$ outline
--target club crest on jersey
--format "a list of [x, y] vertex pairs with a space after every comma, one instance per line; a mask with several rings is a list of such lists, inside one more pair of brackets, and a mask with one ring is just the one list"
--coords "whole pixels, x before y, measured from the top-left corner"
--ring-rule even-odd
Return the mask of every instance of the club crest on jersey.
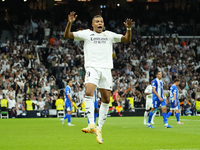
[[103, 36], [106, 36], [105, 32], [104, 34], [103, 32]]

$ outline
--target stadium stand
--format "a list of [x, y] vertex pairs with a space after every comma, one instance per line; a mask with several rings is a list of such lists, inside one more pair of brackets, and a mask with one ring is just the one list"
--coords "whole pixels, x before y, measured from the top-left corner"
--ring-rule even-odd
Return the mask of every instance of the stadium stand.
[[[200, 12], [195, 9], [192, 10], [172, 9], [164, 10], [155, 19], [155, 15], [160, 12], [148, 10], [129, 10], [128, 14], [132, 14], [136, 20], [135, 24], [132, 28], [132, 41], [127, 44], [118, 43], [113, 45], [113, 57], [114, 69], [112, 70], [113, 82], [113, 91], [120, 87], [119, 95], [125, 97], [125, 99], [120, 99], [120, 105], [124, 106], [126, 111], [131, 111], [133, 106], [127, 108], [125, 105], [127, 98], [133, 98], [133, 103], [135, 108], [144, 108], [145, 104], [145, 98], [144, 91], [150, 80], [155, 77], [155, 72], [159, 70], [163, 72], [163, 77], [165, 93], [169, 96], [169, 87], [173, 84], [173, 79], [178, 78], [181, 80], [179, 88], [180, 92], [179, 96], [183, 109], [184, 107], [184, 100], [186, 98], [195, 113], [195, 102], [199, 97], [200, 88], [199, 84], [200, 80], [200, 47], [199, 38], [195, 38], [196, 35], [200, 35], [200, 25], [195, 17], [199, 16]], [[84, 77], [85, 73], [84, 66], [83, 42], [78, 42], [64, 39], [63, 35], [67, 20], [54, 22], [47, 18], [39, 19], [31, 17], [22, 23], [13, 25], [13, 38], [1, 39], [0, 50], [0, 95], [5, 94], [7, 98], [9, 112], [13, 107], [25, 113], [26, 108], [26, 100], [32, 100], [34, 110], [55, 109], [55, 104], [59, 95], [63, 95], [63, 90], [66, 85], [66, 80], [72, 77], [73, 83], [73, 93], [72, 100], [76, 103], [77, 107], [81, 107], [84, 90]], [[133, 18], [130, 16], [125, 16], [126, 13], [121, 13], [118, 20], [115, 16], [119, 13], [116, 9], [111, 12], [109, 17], [105, 17], [105, 28], [120, 34], [125, 34], [125, 29], [122, 18], [128, 17]], [[79, 17], [77, 21], [73, 24], [72, 29], [74, 31], [91, 28], [86, 18], [82, 19]], [[103, 14], [110, 12], [110, 9], [105, 9]], [[188, 38], [183, 38], [180, 36], [191, 36]], [[187, 20], [187, 16], [195, 16], [191, 17]], [[170, 102], [168, 97], [167, 102]], [[173, 15], [175, 13], [180, 15]], [[192, 15], [194, 13], [197, 15]]]

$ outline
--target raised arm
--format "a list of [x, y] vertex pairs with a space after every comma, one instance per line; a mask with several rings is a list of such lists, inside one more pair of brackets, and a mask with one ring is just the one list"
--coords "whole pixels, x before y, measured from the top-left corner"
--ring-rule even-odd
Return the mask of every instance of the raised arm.
[[132, 34], [131, 29], [132, 25], [136, 22], [132, 22], [132, 19], [128, 19], [127, 17], [126, 22], [124, 22], [125, 27], [126, 25], [127, 30], [125, 36], [122, 36], [121, 41], [122, 42], [123, 42], [127, 43], [131, 41]]
[[75, 12], [70, 12], [70, 14], [68, 16], [68, 21], [67, 25], [65, 29], [64, 36], [64, 38], [69, 39], [74, 39], [73, 33], [71, 31], [71, 27], [72, 23], [76, 20], [77, 16], [76, 14], [75, 16]]

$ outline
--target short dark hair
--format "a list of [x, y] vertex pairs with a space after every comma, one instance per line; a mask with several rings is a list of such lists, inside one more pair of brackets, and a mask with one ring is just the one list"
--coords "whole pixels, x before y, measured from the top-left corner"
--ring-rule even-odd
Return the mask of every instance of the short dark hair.
[[71, 80], [72, 82], [72, 79], [68, 79], [67, 81], [67, 85]]
[[100, 15], [95, 15], [92, 19], [92, 21], [96, 18], [102, 17], [101, 18], [103, 17]]
[[174, 81], [174, 83], [181, 81], [177, 78], [175, 78]]
[[162, 71], [156, 71], [156, 75], [160, 72]]

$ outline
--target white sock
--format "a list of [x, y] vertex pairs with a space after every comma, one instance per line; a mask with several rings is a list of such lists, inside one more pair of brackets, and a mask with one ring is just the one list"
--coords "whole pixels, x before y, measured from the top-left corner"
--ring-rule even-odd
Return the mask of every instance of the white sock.
[[86, 95], [84, 99], [85, 101], [85, 105], [88, 119], [89, 119], [90, 124], [94, 124], [94, 106], [93, 97], [87, 96]]
[[100, 129], [101, 129], [107, 117], [107, 115], [109, 107], [109, 103], [107, 104], [108, 103], [103, 103], [102, 101], [99, 111], [99, 117], [98, 124], [97, 128]]
[[148, 112], [146, 111], [145, 110], [144, 117], [145, 122], [147, 117], [148, 116]]
[[151, 123], [152, 122], [154, 122], [154, 117], [155, 119], [156, 112], [155, 112], [152, 117]]

